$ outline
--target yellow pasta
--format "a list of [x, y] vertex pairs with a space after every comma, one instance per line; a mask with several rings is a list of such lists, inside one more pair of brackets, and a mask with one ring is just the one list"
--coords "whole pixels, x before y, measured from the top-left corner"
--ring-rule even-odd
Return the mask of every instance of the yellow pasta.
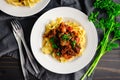
[[[80, 37], [80, 39], [77, 43], [79, 47], [80, 45], [80, 49], [81, 48], [79, 53], [74, 56], [71, 57], [67, 59], [66, 57], [61, 55], [62, 56], [57, 56], [59, 55], [54, 52], [57, 52], [55, 51], [60, 49], [57, 49], [56, 50], [54, 49], [52, 43], [51, 45], [50, 38], [48, 37], [43, 37], [42, 48], [42, 52], [46, 54], [50, 54], [51, 56], [55, 58], [61, 62], [65, 62], [70, 61], [79, 56], [82, 55], [83, 52], [86, 46], [86, 33], [82, 26], [79, 24], [75, 22], [71, 21], [64, 21], [63, 18], [59, 17], [61, 18], [57, 18], [56, 20], [52, 20], [51, 22], [47, 24], [45, 30], [44, 35], [47, 35], [52, 33], [49, 31], [57, 29], [61, 24], [62, 23], [66, 23], [64, 24], [70, 26], [73, 30], [73, 32], [76, 31], [78, 36], [79, 39]], [[63, 33], [62, 33], [58, 36], [63, 35]], [[70, 39], [72, 40], [72, 36]], [[66, 42], [68, 41], [63, 41]]]
[[48, 54], [50, 54], [52, 52], [52, 48], [48, 39], [49, 38], [44, 38], [42, 46], [43, 44], [44, 47], [42, 49], [43, 53]]
[[27, 6], [32, 7], [33, 6], [41, 0], [7, 0], [5, 1], [9, 4], [11, 4], [15, 6]]

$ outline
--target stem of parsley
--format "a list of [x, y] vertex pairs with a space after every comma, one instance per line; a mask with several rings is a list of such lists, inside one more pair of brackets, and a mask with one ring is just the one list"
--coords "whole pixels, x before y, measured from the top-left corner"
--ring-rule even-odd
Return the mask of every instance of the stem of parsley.
[[[93, 61], [88, 69], [81, 79], [82, 80], [83, 80], [87, 77], [91, 77], [90, 76], [93, 72], [99, 62], [103, 55], [104, 55], [108, 52], [115, 48], [118, 48], [119, 46], [119, 44], [115, 41], [120, 40], [120, 22], [118, 22], [116, 21], [116, 17], [120, 15], [120, 4], [118, 4], [114, 2], [112, 1], [114, 0], [96, 0], [94, 3], [94, 7], [99, 10], [95, 12], [91, 12], [90, 17], [89, 15], [89, 20], [93, 22], [97, 28], [98, 28], [102, 30], [104, 35], [103, 37], [99, 43], [98, 48], [97, 46], [97, 51], [96, 56], [95, 56]], [[101, 10], [107, 11], [106, 12], [107, 17], [104, 16], [100, 18], [98, 18], [100, 13], [100, 9]], [[112, 36], [112, 38], [109, 37]]]

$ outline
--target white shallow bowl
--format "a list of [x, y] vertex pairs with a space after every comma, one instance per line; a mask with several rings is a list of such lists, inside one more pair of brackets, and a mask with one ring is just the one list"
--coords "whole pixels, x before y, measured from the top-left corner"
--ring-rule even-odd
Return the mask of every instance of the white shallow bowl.
[[14, 6], [9, 4], [4, 0], [1, 0], [0, 3], [0, 10], [6, 13], [7, 14], [18, 17], [25, 17], [33, 15], [39, 12], [47, 6], [47, 4], [51, 1], [49, 0], [42, 0], [34, 6], [32, 8], [28, 7], [26, 7]]
[[[78, 10], [73, 8], [67, 7], [57, 7], [59, 8], [55, 8], [48, 11], [38, 18], [38, 19], [34, 25], [31, 33], [31, 46], [33, 53], [33, 54], [38, 62], [45, 68], [48, 70], [49, 70], [55, 73], [64, 74], [74, 73], [75, 72], [82, 69], [91, 61], [95, 54], [97, 45], [98, 43], [98, 38], [97, 34], [96, 29], [92, 22], [89, 22], [88, 18], [89, 17], [85, 15], [85, 14]], [[64, 63], [60, 63], [60, 62], [53, 58], [49, 55], [45, 55], [41, 50], [42, 46], [42, 36], [45, 30], [45, 25], [49, 23], [51, 20], [55, 20], [58, 17], [68, 18], [74, 20], [78, 22], [82, 25], [86, 32], [87, 40], [86, 48], [84, 52], [83, 51], [83, 55], [79, 57], [72, 61]]]

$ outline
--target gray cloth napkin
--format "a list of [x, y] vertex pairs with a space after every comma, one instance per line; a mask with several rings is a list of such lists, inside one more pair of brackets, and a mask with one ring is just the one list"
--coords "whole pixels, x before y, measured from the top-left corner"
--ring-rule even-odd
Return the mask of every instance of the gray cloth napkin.
[[[14, 37], [10, 27], [11, 26], [10, 23], [11, 19], [15, 18], [22, 24], [25, 36], [25, 41], [26, 39], [27, 44], [29, 47], [30, 49], [30, 36], [31, 30], [33, 26], [33, 25], [38, 18], [40, 16], [45, 12], [49, 10], [50, 9], [61, 6], [66, 6], [73, 7], [82, 11], [86, 14], [89, 15], [91, 11], [93, 11], [94, 10], [93, 5], [93, 0], [51, 0], [50, 2], [45, 9], [44, 9], [40, 12], [35, 15], [29, 17], [19, 18], [21, 17], [17, 18], [19, 17], [13, 17], [4, 13], [1, 10], [0, 13], [0, 57], [6, 55], [13, 57], [17, 59], [19, 59], [19, 56], [17, 43]], [[40, 71], [40, 73], [39, 74], [35, 74], [35, 73], [31, 67], [27, 57], [26, 58], [26, 68], [29, 72], [32, 75], [30, 76], [35, 76], [35, 78], [33, 79], [29, 79], [32, 80], [38, 80], [36, 79], [41, 80], [79, 80], [83, 74], [84, 74], [88, 67], [87, 65], [84, 69], [83, 69], [75, 73], [69, 74], [64, 74], [66, 75], [53, 73], [45, 69], [41, 66], [38, 64]], [[86, 80], [92, 80], [92, 77], [91, 77]], [[37, 62], [36, 63], [37, 65]]]

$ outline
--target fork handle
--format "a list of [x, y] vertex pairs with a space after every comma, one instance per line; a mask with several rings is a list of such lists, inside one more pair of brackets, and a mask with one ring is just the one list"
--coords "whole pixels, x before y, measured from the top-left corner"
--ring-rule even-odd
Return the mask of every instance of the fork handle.
[[19, 40], [18, 45], [20, 56], [21, 67], [23, 72], [24, 78], [26, 80], [28, 80], [28, 73], [25, 68], [25, 61], [22, 49], [21, 40], [20, 42]]
[[36, 62], [33, 57], [29, 49], [28, 50], [28, 46], [27, 46], [24, 38], [21, 38], [22, 41], [24, 46], [29, 60], [33, 68], [37, 75], [39, 73], [39, 69], [36, 63]]

